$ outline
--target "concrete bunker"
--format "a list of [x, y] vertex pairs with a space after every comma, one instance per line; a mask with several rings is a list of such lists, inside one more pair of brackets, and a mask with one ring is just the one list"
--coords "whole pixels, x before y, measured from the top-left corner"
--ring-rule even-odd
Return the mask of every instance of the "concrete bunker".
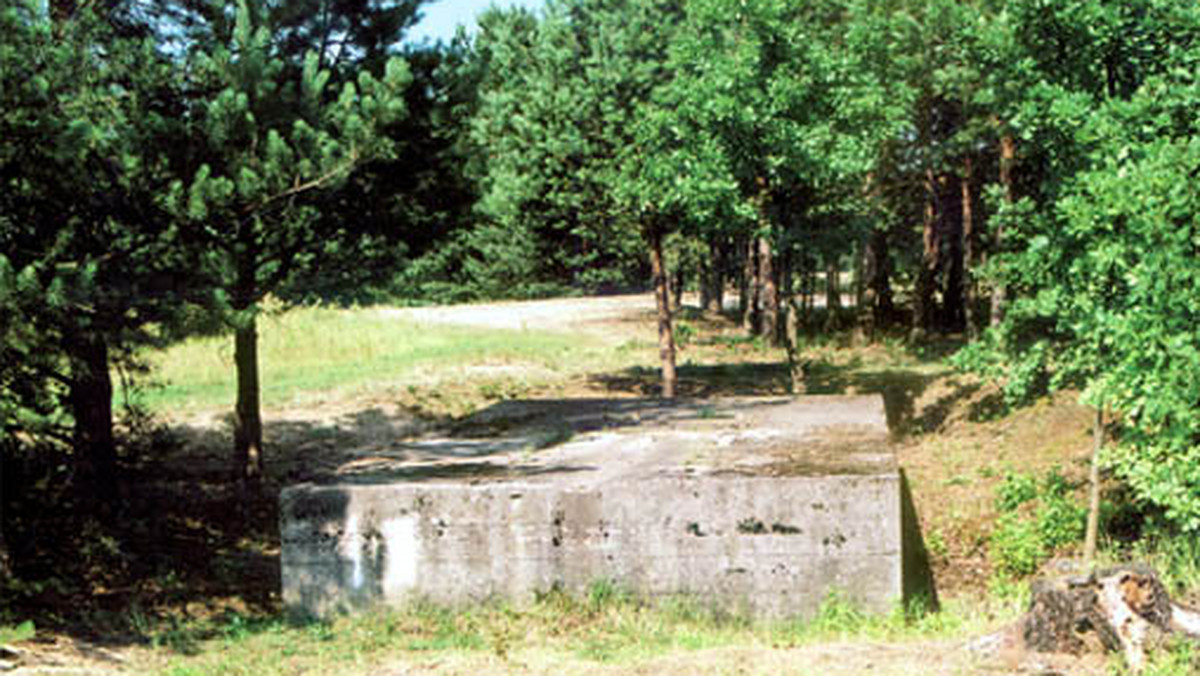
[[[656, 400], [599, 400], [504, 402], [470, 419], [452, 437], [413, 442], [414, 448], [440, 452], [421, 454], [422, 462], [392, 464], [286, 489], [281, 496], [283, 600], [294, 613], [319, 616], [380, 603], [393, 604], [418, 599], [454, 606], [499, 597], [520, 602], [555, 586], [577, 592], [602, 579], [647, 597], [686, 594], [707, 603], [761, 617], [812, 615], [833, 590], [865, 610], [884, 612], [906, 597], [933, 592], [910, 498], [890, 446], [882, 399], [875, 397], [812, 396], [800, 398], [753, 398], [669, 403]], [[479, 444], [493, 434], [495, 444]]]

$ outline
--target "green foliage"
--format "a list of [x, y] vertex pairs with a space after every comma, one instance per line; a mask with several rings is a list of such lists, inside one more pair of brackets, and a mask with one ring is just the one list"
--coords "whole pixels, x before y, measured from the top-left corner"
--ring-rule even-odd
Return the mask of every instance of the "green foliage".
[[1004, 576], [1020, 577], [1034, 573], [1045, 560], [1061, 549], [1077, 544], [1082, 539], [1087, 510], [1075, 502], [1075, 487], [1055, 470], [1048, 473], [1040, 483], [1034, 476], [1010, 472], [997, 489], [996, 506], [1001, 513], [996, 522], [990, 541], [990, 556], [998, 572]]
[[269, 22], [246, 2], [239, 4], [236, 21], [229, 34], [215, 33], [193, 45], [185, 71], [188, 88], [214, 94], [188, 101], [192, 117], [190, 157], [164, 198], [164, 205], [198, 243], [211, 249], [209, 270], [235, 310], [243, 311], [305, 269], [319, 264], [334, 243], [353, 243], [356, 236], [337, 215], [329, 198], [360, 165], [395, 152], [380, 130], [405, 115], [403, 92], [412, 78], [406, 64], [397, 58], [388, 61], [380, 79], [363, 70], [334, 88], [317, 52], [307, 52], [301, 64], [289, 62], [271, 37]]
[[1012, 513], [1002, 515], [998, 518], [989, 543], [989, 554], [997, 571], [1003, 575], [1020, 577], [1033, 574], [1049, 554], [1040, 538], [1036, 522]]
[[22, 641], [32, 640], [36, 634], [36, 629], [33, 621], [24, 621], [17, 625], [13, 626], [0, 626], [0, 644], [10, 644]]
[[[1132, 485], [1139, 498], [1166, 511], [1167, 517], [1189, 532], [1200, 528], [1198, 425], [1194, 410], [1200, 398], [1200, 321], [1190, 300], [1200, 291], [1195, 263], [1197, 198], [1193, 173], [1199, 162], [1195, 113], [1199, 102], [1191, 73], [1197, 58], [1194, 38], [1200, 29], [1200, 12], [1195, 7], [1148, 0], [1136, 3], [1094, 3], [1042, 12], [1029, 3], [1012, 3], [1014, 11], [1007, 20], [1018, 39], [1009, 47], [1023, 56], [1022, 78], [1035, 83], [1019, 102], [1013, 123], [1029, 147], [1026, 161], [1038, 164], [1042, 182], [1028, 187], [1025, 199], [998, 210], [995, 219], [1012, 236], [1011, 249], [994, 258], [988, 274], [1016, 292], [1001, 325], [960, 359], [959, 364], [1002, 380], [1009, 402], [1026, 401], [1043, 389], [1082, 388], [1085, 402], [1119, 414], [1122, 444], [1105, 461]], [[1037, 35], [1053, 35], [1057, 44], [1078, 46], [1050, 54]]]
[[[170, 67], [153, 42], [120, 30], [126, 18], [119, 10], [107, 15], [88, 6], [57, 20], [46, 14], [45, 3], [18, 1], [0, 8], [0, 31], [7, 36], [0, 48], [0, 88], [4, 102], [0, 112], [0, 430], [0, 451], [11, 454], [19, 444], [44, 444], [69, 438], [66, 427], [80, 424], [70, 418], [71, 404], [98, 390], [107, 373], [89, 378], [94, 369], [80, 353], [96, 345], [116, 362], [126, 361], [129, 346], [160, 340], [185, 301], [203, 299], [204, 288], [193, 290], [195, 256], [185, 250], [155, 200], [164, 186], [178, 123], [165, 114], [171, 99]], [[90, 449], [77, 448], [80, 462], [90, 457]]]
[[1027, 474], [1007, 472], [1001, 484], [997, 489], [996, 504], [997, 510], [1002, 513], [1008, 513], [1016, 511], [1020, 506], [1037, 498], [1038, 492], [1037, 478]]
[[479, 107], [472, 119], [471, 138], [482, 161], [478, 178], [482, 195], [477, 208], [482, 221], [461, 242], [464, 247], [461, 278], [490, 296], [531, 295], [521, 288], [553, 285], [587, 290], [620, 289], [639, 283], [646, 277], [638, 223], [617, 199], [622, 156], [631, 146], [635, 106], [644, 101], [660, 76], [658, 69], [675, 3], [664, 0], [626, 0], [615, 3], [584, 0], [551, 3], [540, 18], [520, 9], [490, 12], [483, 17], [474, 50], [487, 69], [479, 84]]

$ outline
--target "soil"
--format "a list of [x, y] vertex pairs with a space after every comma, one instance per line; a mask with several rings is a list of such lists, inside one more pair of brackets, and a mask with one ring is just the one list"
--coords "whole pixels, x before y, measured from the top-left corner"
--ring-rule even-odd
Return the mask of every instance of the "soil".
[[1108, 673], [1102, 658], [1076, 658], [1058, 655], [1033, 657], [1013, 655], [984, 659], [970, 652], [962, 642], [937, 641], [889, 643], [870, 641], [837, 641], [793, 647], [778, 646], [730, 647], [681, 652], [619, 665], [606, 665], [580, 661], [547, 663], [535, 656], [524, 658], [520, 653], [503, 660], [492, 657], [445, 657], [398, 662], [371, 672], [391, 676], [406, 674], [579, 674], [600, 675], [623, 674], [680, 676], [698, 674], [773, 674], [839, 676], [859, 676], [866, 674], [885, 676], [968, 676], [1047, 675], [1098, 676]]

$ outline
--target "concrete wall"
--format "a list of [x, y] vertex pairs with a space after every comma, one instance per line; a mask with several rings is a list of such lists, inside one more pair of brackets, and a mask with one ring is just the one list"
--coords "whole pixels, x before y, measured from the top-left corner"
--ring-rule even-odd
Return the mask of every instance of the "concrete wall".
[[512, 482], [477, 485], [456, 483], [296, 486], [282, 493], [283, 599], [292, 611], [313, 615], [420, 598], [446, 604], [466, 604], [497, 596], [522, 601], [555, 585], [578, 591], [599, 580], [610, 580], [626, 589], [650, 596], [689, 594], [716, 605], [761, 616], [809, 615], [834, 589], [868, 610], [887, 611], [904, 591], [901, 484], [898, 471], [872, 475], [809, 477], [728, 476], [666, 476], [589, 485]]

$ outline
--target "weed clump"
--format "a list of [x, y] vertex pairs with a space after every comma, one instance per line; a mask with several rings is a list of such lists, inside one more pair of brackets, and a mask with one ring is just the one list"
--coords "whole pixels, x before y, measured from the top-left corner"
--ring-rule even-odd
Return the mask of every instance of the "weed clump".
[[1080, 541], [1084, 534], [1086, 509], [1075, 501], [1076, 486], [1056, 470], [1051, 470], [1040, 482], [1033, 476], [1017, 473], [1009, 473], [997, 490], [996, 505], [1001, 514], [991, 537], [989, 553], [996, 570], [1001, 576], [1020, 577], [1032, 574], [1055, 553]]

